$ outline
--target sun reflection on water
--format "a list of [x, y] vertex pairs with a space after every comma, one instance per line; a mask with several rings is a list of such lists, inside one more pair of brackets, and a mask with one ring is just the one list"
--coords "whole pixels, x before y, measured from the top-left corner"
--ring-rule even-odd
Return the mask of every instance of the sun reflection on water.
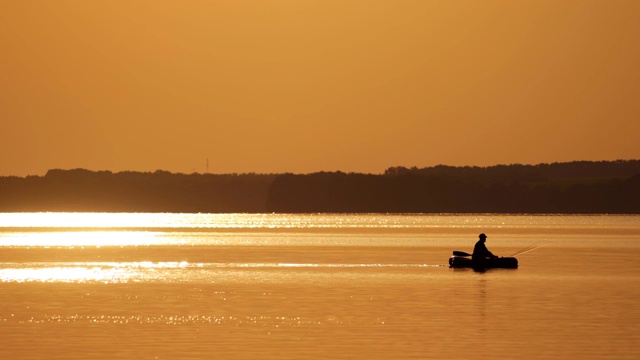
[[49, 247], [104, 246], [143, 246], [164, 244], [168, 243], [171, 239], [159, 237], [157, 232], [125, 231], [53, 231], [49, 232], [24, 232], [0, 233], [0, 247], [4, 246]]
[[55, 282], [72, 283], [93, 282], [118, 283], [148, 280], [162, 275], [155, 270], [167, 270], [185, 268], [191, 266], [187, 261], [175, 262], [158, 262], [142, 261], [140, 262], [77, 263], [50, 263], [30, 264], [26, 266], [0, 268], [0, 282]]
[[0, 282], [69, 282], [78, 283], [91, 281], [98, 282], [127, 282], [134, 274], [127, 269], [91, 267], [49, 267], [45, 268], [18, 268], [0, 269]]

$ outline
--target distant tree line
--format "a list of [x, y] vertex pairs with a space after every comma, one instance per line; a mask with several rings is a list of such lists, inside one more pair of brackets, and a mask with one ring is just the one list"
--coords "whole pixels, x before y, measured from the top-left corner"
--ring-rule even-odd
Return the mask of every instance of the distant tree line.
[[83, 169], [65, 170], [49, 170], [44, 177], [30, 176], [25, 178], [11, 177], [0, 178], [0, 211], [25, 212], [41, 211], [64, 212], [204, 212], [212, 213], [231, 212], [264, 212], [268, 189], [277, 175], [237, 174], [218, 175], [210, 174], [175, 174], [164, 171], [148, 172], [126, 172], [114, 173], [107, 171], [95, 172]]
[[462, 212], [517, 213], [640, 213], [640, 160], [622, 161], [607, 162], [577, 162], [531, 165], [502, 165], [487, 167], [465, 167], [439, 166], [424, 168], [390, 167], [383, 175], [349, 174], [339, 172], [298, 175], [291, 174], [279, 176], [270, 187], [267, 208], [275, 212], [361, 212], [456, 213]]
[[465, 167], [439, 166], [423, 168], [390, 167], [381, 175], [337, 172], [324, 172], [309, 174], [177, 174], [161, 171], [151, 173], [74, 170], [50, 170], [45, 176], [13, 177], [0, 177], [0, 211], [93, 211], [116, 212], [207, 212], [211, 213], [232, 212], [371, 212], [394, 213], [611, 213], [640, 214], [640, 160], [621, 160], [605, 162], [577, 162], [531, 165], [502, 165], [487, 167]]

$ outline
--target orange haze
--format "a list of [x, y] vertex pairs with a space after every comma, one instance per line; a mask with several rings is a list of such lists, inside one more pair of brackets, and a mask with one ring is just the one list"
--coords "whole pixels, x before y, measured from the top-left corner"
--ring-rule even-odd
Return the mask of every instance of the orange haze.
[[336, 170], [379, 173], [389, 166], [481, 165], [640, 158], [640, 0], [446, 0], [390, 1], [240, 0], [210, 1], [64, 0], [50, 1], [4, 0], [0, 5], [0, 175], [42, 174], [50, 168], [191, 172], [204, 172], [209, 158], [209, 172], [305, 172]]

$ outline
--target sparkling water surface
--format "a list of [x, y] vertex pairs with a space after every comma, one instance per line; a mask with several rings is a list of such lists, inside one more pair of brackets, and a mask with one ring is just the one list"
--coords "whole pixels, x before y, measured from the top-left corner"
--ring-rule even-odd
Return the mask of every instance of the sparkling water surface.
[[[595, 216], [456, 214], [391, 215], [383, 214], [176, 214], [0, 213], [0, 335], [4, 340], [0, 358], [33, 359], [85, 359], [92, 358], [153, 359], [274, 359], [327, 358], [424, 359], [429, 358], [640, 359], [640, 306], [640, 265], [636, 255], [640, 249], [640, 216]], [[478, 272], [468, 269], [449, 269], [447, 262], [452, 250], [471, 251], [479, 232], [488, 233], [487, 247], [497, 255], [508, 256], [531, 246], [533, 250], [518, 256], [520, 268]]]

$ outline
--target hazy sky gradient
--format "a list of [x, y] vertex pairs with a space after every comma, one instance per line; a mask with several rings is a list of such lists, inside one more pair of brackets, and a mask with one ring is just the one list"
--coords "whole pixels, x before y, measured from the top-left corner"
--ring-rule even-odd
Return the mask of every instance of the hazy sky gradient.
[[50, 1], [2, 0], [0, 8], [0, 175], [40, 175], [52, 168], [86, 168], [91, 170], [205, 172], [207, 157], [211, 173], [347, 171], [380, 173], [390, 166], [475, 165], [628, 159], [640, 157], [640, 0], [521, 0], [315, 1], [311, 0], [145, 1]]

